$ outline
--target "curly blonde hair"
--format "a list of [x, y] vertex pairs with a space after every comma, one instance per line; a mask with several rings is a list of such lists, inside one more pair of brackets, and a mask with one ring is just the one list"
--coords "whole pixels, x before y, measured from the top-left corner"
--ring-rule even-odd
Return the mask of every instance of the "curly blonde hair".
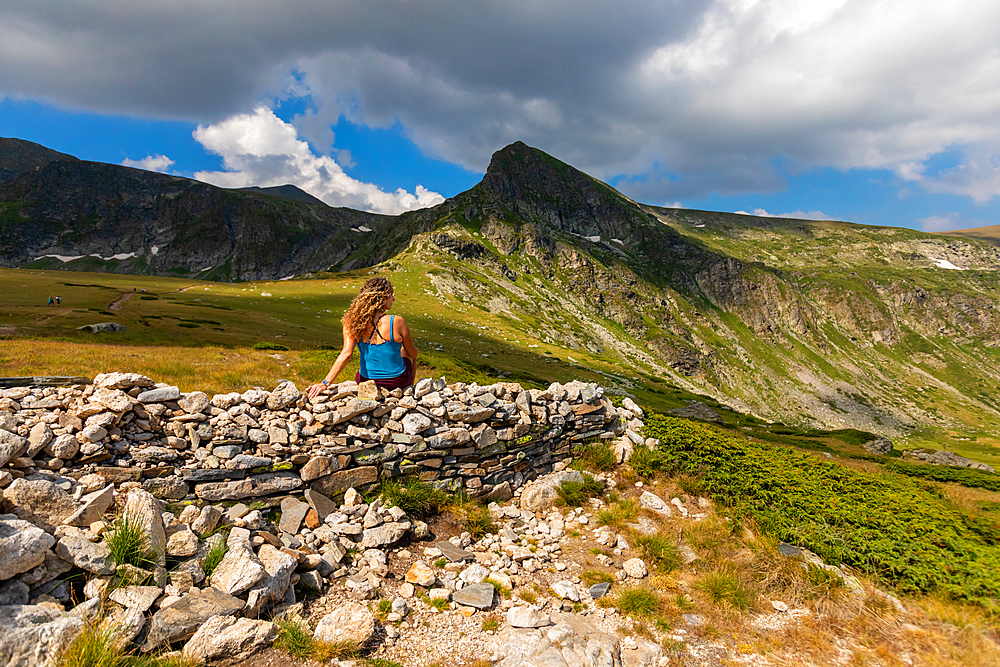
[[386, 299], [393, 294], [393, 286], [385, 277], [375, 277], [367, 281], [353, 300], [343, 318], [342, 322], [349, 335], [355, 340], [362, 340], [366, 333], [373, 329], [379, 316], [384, 313], [384, 307]]

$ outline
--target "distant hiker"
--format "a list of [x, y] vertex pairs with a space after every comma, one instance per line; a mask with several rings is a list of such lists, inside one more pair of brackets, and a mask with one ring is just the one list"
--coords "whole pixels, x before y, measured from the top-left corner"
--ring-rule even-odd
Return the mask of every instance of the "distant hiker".
[[328, 373], [321, 383], [312, 385], [308, 390], [309, 397], [313, 398], [324, 391], [325, 387], [335, 380], [352, 356], [355, 346], [359, 348], [360, 370], [354, 378], [358, 383], [373, 379], [377, 386], [388, 389], [402, 388], [413, 384], [415, 372], [414, 361], [419, 353], [413, 342], [410, 330], [403, 317], [386, 316], [394, 301], [394, 288], [386, 278], [376, 277], [367, 281], [353, 300], [343, 318], [343, 349]]
[[53, 298], [51, 295], [48, 299], [48, 304], [49, 306], [53, 305]]
[[56, 296], [55, 298], [56, 302], [57, 305], [61, 305], [61, 298], [60, 296]]

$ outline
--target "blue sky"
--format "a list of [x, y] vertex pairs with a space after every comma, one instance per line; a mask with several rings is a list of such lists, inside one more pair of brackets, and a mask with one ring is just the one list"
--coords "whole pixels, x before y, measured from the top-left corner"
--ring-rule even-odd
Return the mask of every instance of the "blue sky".
[[225, 187], [294, 183], [330, 204], [391, 213], [436, 204], [478, 183], [494, 151], [520, 139], [610, 183], [638, 201], [700, 209], [837, 219], [937, 231], [1000, 224], [1000, 2], [909, 0], [637, 0], [629, 3], [553, 0], [508, 3], [398, 0], [380, 2], [223, 0], [200, 6], [175, 0], [156, 3], [68, 0], [62, 3], [6, 3], [0, 6], [0, 135], [26, 139], [86, 159], [135, 166], [193, 177]]

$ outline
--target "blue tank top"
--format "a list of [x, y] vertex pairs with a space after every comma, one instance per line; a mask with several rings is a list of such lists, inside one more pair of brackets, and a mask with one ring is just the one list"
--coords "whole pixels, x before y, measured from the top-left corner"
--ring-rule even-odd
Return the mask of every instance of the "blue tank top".
[[[363, 341], [359, 341], [358, 345], [360, 354], [360, 374], [364, 377], [370, 379], [389, 379], [398, 377], [406, 372], [406, 367], [401, 355], [402, 343], [391, 340], [393, 328], [394, 314], [390, 318], [390, 340], [382, 343], [375, 344]], [[375, 333], [379, 333], [376, 326]]]

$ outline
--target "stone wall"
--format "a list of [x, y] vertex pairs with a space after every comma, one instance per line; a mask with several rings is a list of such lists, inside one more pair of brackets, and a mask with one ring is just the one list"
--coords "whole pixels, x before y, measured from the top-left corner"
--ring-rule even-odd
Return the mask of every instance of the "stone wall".
[[17, 478], [47, 470], [73, 478], [95, 473], [114, 483], [137, 481], [158, 497], [169, 499], [196, 498], [210, 502], [276, 498], [308, 488], [329, 498], [349, 488], [370, 485], [382, 478], [415, 476], [445, 488], [493, 498], [510, 497], [512, 489], [551, 470], [557, 461], [570, 457], [572, 446], [595, 439], [620, 439], [619, 449], [638, 441], [640, 411], [614, 407], [597, 385], [575, 382], [551, 385], [547, 390], [525, 389], [512, 382], [482, 386], [425, 379], [408, 389], [386, 392], [369, 383], [340, 382], [311, 402], [292, 382], [283, 382], [270, 392], [259, 388], [211, 397], [200, 391], [186, 393], [134, 373], [110, 373], [96, 377], [93, 385], [58, 388], [14, 388], [0, 391], [0, 489]]

